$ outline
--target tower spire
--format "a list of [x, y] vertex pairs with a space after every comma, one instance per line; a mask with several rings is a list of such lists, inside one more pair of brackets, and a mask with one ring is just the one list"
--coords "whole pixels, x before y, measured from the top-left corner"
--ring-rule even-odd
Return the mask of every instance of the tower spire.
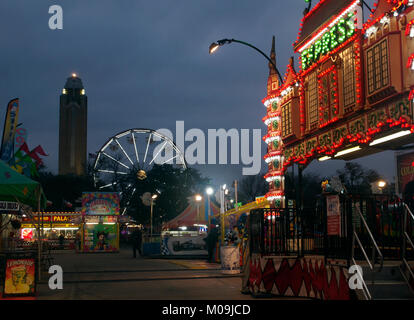
[[[273, 36], [272, 41], [272, 45], [271, 49], [270, 58], [274, 64], [275, 66], [276, 64], [276, 59], [275, 42], [275, 36]], [[276, 74], [276, 71], [273, 65], [269, 62], [269, 74], [272, 75]]]

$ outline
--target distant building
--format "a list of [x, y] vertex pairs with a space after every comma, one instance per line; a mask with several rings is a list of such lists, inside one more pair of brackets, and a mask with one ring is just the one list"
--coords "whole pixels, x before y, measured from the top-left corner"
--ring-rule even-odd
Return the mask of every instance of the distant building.
[[74, 74], [67, 79], [65, 86], [60, 97], [60, 114], [59, 137], [59, 174], [69, 174], [82, 175], [86, 173], [87, 139], [87, 97], [81, 79]]

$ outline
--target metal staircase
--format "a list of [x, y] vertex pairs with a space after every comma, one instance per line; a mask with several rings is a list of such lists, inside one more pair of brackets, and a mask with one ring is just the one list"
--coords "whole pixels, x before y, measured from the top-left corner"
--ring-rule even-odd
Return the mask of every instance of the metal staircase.
[[[351, 259], [353, 264], [362, 267], [362, 275], [358, 273], [362, 286], [362, 290], [357, 290], [357, 295], [359, 299], [368, 300], [414, 300], [414, 281], [413, 266], [409, 261], [407, 255], [407, 245], [409, 245], [410, 250], [414, 250], [413, 242], [407, 230], [411, 226], [414, 221], [414, 216], [408, 206], [404, 203], [404, 215], [402, 261], [388, 261], [384, 263], [384, 258], [382, 253], [358, 205], [356, 206], [358, 217], [361, 221], [370, 242], [372, 250], [370, 258], [354, 226], [353, 228], [352, 249], [352, 257]], [[356, 261], [356, 245], [358, 245], [364, 259], [361, 261]]]

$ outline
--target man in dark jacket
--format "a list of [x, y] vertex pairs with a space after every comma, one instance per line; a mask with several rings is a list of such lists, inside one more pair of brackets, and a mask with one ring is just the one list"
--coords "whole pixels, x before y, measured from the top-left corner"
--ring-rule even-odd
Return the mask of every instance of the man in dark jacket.
[[209, 231], [207, 236], [205, 239], [207, 247], [208, 253], [208, 262], [214, 262], [213, 256], [215, 247], [218, 240], [218, 231], [215, 225], [212, 224], [209, 229]]
[[141, 251], [142, 237], [142, 233], [140, 229], [136, 229], [132, 234], [132, 239], [133, 253], [133, 257], [136, 258], [136, 250], [138, 249], [139, 254], [142, 255]]

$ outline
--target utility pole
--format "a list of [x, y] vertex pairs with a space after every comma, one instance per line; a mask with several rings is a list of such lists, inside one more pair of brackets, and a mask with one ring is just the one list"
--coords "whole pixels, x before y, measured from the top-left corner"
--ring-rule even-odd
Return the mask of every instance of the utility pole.
[[235, 197], [236, 207], [236, 211], [238, 211], [238, 182], [236, 179], [234, 183], [235, 185]]

